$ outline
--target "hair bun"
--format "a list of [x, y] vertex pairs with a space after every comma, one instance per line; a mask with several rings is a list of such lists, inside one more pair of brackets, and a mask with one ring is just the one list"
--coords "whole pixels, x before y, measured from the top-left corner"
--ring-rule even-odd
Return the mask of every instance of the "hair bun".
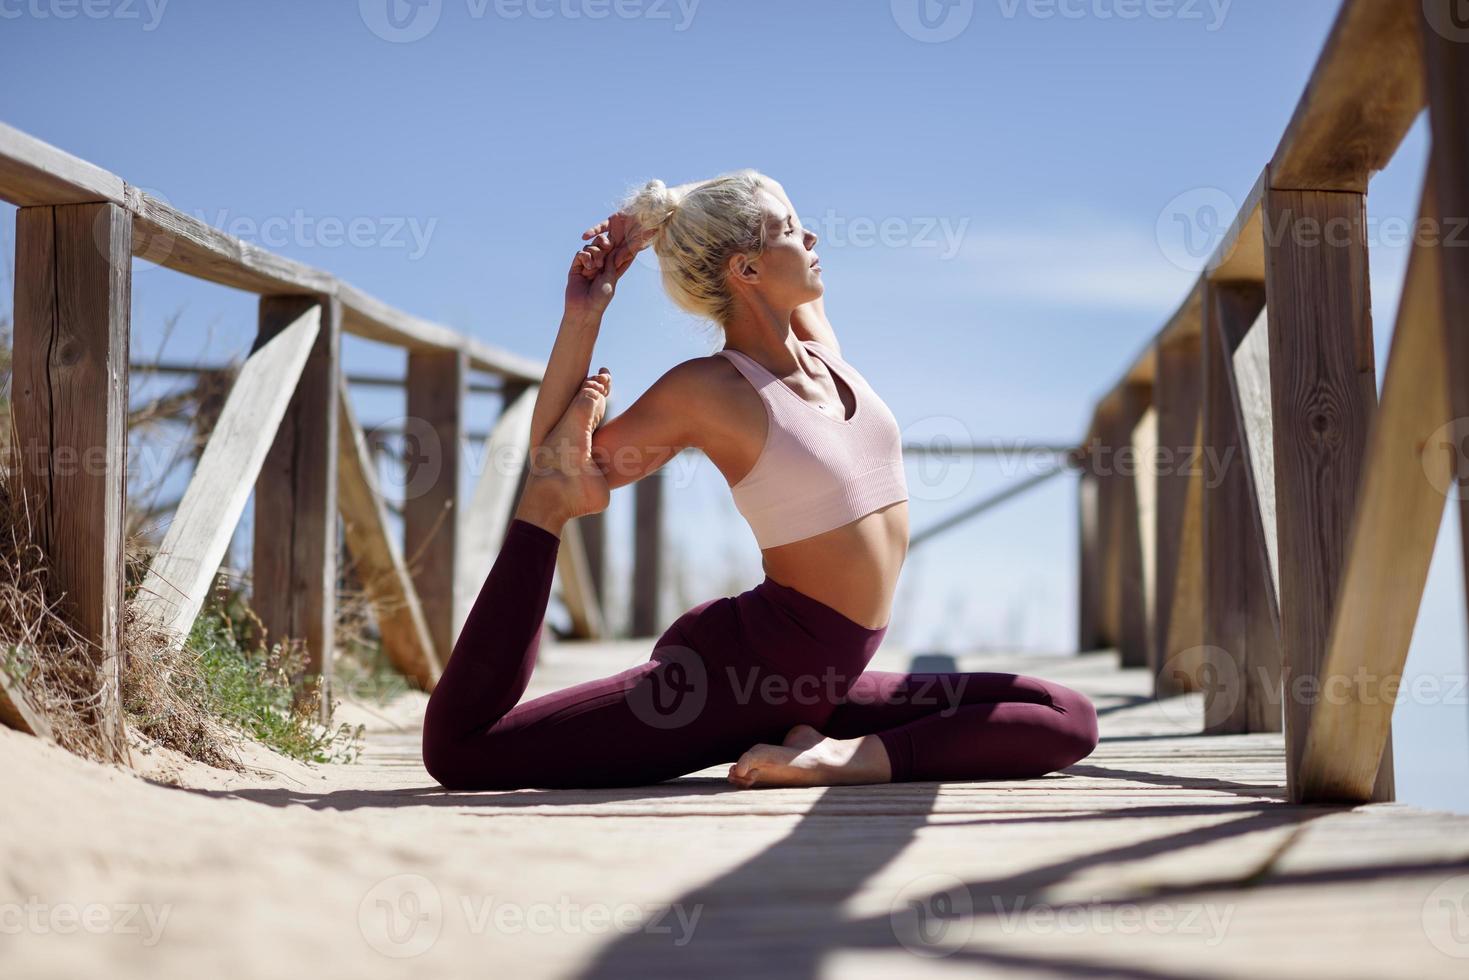
[[661, 231], [676, 211], [683, 195], [671, 188], [667, 187], [663, 181], [654, 179], [630, 195], [619, 210], [632, 214], [641, 229], [655, 233]]

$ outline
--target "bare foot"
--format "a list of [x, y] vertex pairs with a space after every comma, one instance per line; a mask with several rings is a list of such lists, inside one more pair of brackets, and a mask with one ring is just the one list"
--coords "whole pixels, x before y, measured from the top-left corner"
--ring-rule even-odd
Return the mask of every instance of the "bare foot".
[[605, 415], [607, 395], [610, 391], [610, 372], [603, 367], [598, 373], [586, 379], [542, 445], [531, 452], [525, 488], [515, 516], [559, 535], [562, 525], [571, 518], [605, 510], [610, 500], [610, 491], [603, 473], [592, 458], [592, 436]]
[[741, 788], [792, 787], [885, 783], [891, 781], [891, 767], [886, 751], [875, 735], [846, 740], [829, 739], [810, 726], [798, 725], [789, 732], [780, 746], [760, 744], [747, 751], [729, 771], [728, 782]]

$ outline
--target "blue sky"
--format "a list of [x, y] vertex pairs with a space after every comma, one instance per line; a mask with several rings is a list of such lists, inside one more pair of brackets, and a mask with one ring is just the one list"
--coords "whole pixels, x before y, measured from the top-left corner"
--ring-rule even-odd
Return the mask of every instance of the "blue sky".
[[[228, 231], [329, 271], [405, 309], [455, 326], [517, 353], [545, 357], [558, 319], [561, 285], [581, 229], [604, 215], [626, 187], [656, 177], [675, 183], [750, 165], [781, 179], [809, 225], [822, 233], [829, 309], [848, 357], [880, 392], [913, 438], [942, 433], [969, 440], [1077, 440], [1095, 401], [1185, 296], [1210, 239], [1207, 206], [1226, 213], [1251, 187], [1282, 133], [1337, 10], [1338, 0], [976, 0], [927, 6], [927, 28], [914, 0], [427, 0], [417, 6], [384, 0], [229, 4], [152, 0], [0, 0], [0, 119], [106, 168]], [[1075, 493], [1069, 476], [915, 550], [905, 571], [891, 634], [914, 648], [1070, 649], [1075, 628]], [[708, 461], [681, 459], [670, 470], [670, 526], [687, 585], [663, 611], [759, 581], [758, 551]], [[163, 353], [172, 358], [225, 358], [245, 348], [254, 329], [254, 298], [143, 266], [135, 279], [134, 351], [157, 352], [167, 317], [178, 316]], [[712, 350], [710, 334], [665, 301], [650, 263], [630, 272], [604, 325], [595, 360], [613, 368], [616, 403], [626, 404], [674, 362]], [[1469, 710], [1459, 701], [1399, 709], [1398, 759], [1403, 798], [1469, 809]], [[1465, 626], [1454, 522], [1448, 520], [1410, 664], [1410, 674], [1464, 677]], [[989, 461], [934, 478], [909, 469], [916, 531], [1026, 473]], [[1427, 140], [1420, 128], [1373, 187], [1373, 216], [1412, 218]], [[1373, 284], [1382, 363], [1406, 251], [1374, 244]], [[402, 359], [381, 346], [348, 343], [349, 368], [393, 371]], [[362, 395], [358, 412], [376, 422], [403, 411], [383, 396]], [[627, 532], [632, 491], [614, 499], [613, 534]]]

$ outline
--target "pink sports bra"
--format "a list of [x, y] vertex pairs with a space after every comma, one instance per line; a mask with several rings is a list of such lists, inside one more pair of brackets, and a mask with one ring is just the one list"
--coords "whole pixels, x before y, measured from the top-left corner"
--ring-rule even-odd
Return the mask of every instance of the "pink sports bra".
[[735, 505], [749, 524], [762, 550], [807, 538], [852, 522], [887, 505], [908, 499], [899, 428], [895, 417], [858, 372], [824, 345], [809, 339], [803, 342], [854, 394], [853, 416], [842, 421], [828, 416], [747, 355], [729, 348], [720, 350], [753, 385], [767, 409], [768, 429], [765, 445], [750, 472], [731, 487]]

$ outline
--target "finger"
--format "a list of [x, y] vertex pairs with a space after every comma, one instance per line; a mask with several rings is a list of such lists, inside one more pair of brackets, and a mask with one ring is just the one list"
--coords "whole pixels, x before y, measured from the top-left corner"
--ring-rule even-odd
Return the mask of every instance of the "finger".
[[619, 277], [636, 259], [636, 252], [630, 248], [624, 248], [618, 256], [616, 262]]

